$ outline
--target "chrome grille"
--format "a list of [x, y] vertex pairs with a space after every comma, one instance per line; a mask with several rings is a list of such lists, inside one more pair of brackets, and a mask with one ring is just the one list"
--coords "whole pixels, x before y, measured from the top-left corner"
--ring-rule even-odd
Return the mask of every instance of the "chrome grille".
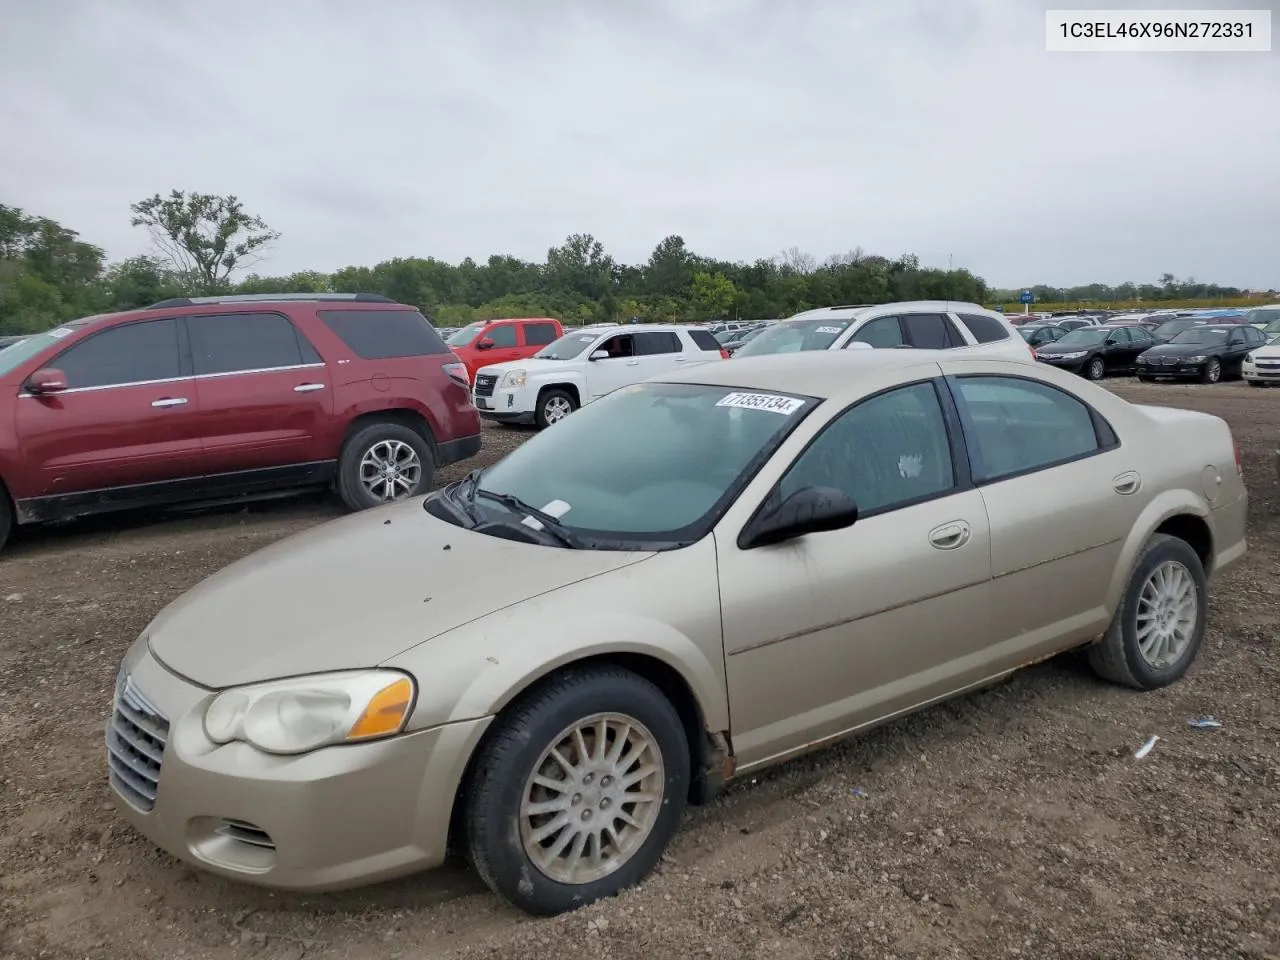
[[106, 740], [109, 780], [112, 786], [133, 806], [147, 813], [154, 808], [162, 763], [169, 730], [169, 721], [141, 695], [129, 676], [122, 673], [117, 682], [113, 713], [106, 732]]
[[475, 395], [483, 397], [492, 397], [496, 385], [497, 379], [497, 375], [489, 375], [477, 374], [475, 381]]

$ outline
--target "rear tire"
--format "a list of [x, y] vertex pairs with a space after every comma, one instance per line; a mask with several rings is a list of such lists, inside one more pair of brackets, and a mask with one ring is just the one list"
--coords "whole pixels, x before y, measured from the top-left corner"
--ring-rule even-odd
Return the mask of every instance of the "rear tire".
[[1203, 643], [1207, 613], [1207, 580], [1199, 556], [1184, 540], [1157, 533], [1147, 543], [1133, 569], [1119, 608], [1102, 640], [1087, 649], [1090, 665], [1102, 678], [1147, 692], [1179, 680], [1195, 659]]
[[577, 405], [572, 397], [567, 391], [556, 388], [551, 388], [539, 395], [535, 415], [536, 426], [541, 430], [557, 423], [564, 419], [577, 409]]
[[1093, 381], [1099, 381], [1104, 379], [1106, 371], [1104, 361], [1099, 357], [1095, 357], [1086, 364], [1085, 371], [1086, 378]]
[[502, 712], [473, 762], [464, 800], [466, 845], [472, 865], [492, 891], [526, 912], [547, 916], [581, 907], [638, 883], [653, 869], [678, 828], [689, 790], [690, 756], [685, 732], [676, 709], [655, 685], [631, 671], [609, 665], [565, 672], [546, 681]]
[[0, 550], [4, 547], [12, 528], [14, 519], [12, 506], [5, 486], [0, 482]]
[[431, 489], [435, 465], [431, 447], [422, 435], [398, 422], [376, 422], [361, 428], [344, 442], [338, 465], [337, 490], [347, 507], [354, 512], [426, 493]]

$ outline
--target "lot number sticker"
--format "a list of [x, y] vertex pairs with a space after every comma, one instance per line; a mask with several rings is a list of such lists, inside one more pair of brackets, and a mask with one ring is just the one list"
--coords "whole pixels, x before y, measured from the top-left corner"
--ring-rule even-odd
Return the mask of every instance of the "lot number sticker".
[[815, 332], [822, 334], [837, 334], [842, 333], [843, 327], [827, 326], [818, 326]]
[[765, 410], [783, 415], [791, 415], [805, 405], [803, 400], [785, 396], [756, 393], [735, 392], [727, 395], [717, 402], [716, 406], [745, 409]]

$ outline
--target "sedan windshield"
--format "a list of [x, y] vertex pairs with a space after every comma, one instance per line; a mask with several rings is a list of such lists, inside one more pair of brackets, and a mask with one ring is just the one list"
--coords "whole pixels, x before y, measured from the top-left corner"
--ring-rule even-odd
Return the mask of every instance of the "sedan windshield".
[[1216, 345], [1225, 343], [1229, 331], [1222, 328], [1196, 327], [1183, 331], [1169, 341], [1173, 345]]
[[599, 338], [599, 334], [578, 332], [565, 335], [548, 345], [534, 355], [535, 358], [558, 360], [567, 360], [577, 357]]
[[1053, 346], [1070, 347], [1074, 346], [1087, 347], [1094, 346], [1103, 343], [1111, 331], [1102, 329], [1098, 327], [1085, 327], [1069, 332], [1055, 341]]
[[1269, 336], [1277, 334], [1280, 334], [1280, 318], [1270, 321], [1263, 329], [1263, 333]]
[[[818, 402], [812, 398], [699, 384], [649, 382], [623, 387], [530, 439], [478, 477], [475, 503], [487, 509], [495, 502], [493, 496], [507, 494], [509, 504], [525, 503], [558, 519], [562, 528], [588, 546], [607, 549], [652, 549], [686, 544], [702, 538], [776, 447]], [[523, 519], [517, 507], [507, 510]]]
[[834, 341], [851, 323], [851, 319], [834, 319], [829, 316], [818, 319], [795, 319], [782, 321], [767, 329], [740, 348], [735, 356], [742, 357], [828, 349]]

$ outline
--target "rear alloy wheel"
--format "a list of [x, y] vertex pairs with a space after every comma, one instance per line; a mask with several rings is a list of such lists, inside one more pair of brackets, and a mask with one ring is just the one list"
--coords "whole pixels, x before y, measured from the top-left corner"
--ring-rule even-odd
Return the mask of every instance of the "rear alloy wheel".
[[1221, 362], [1216, 358], [1210, 358], [1206, 363], [1202, 372], [1201, 378], [1203, 383], [1210, 384], [1217, 383], [1221, 379], [1222, 369]]
[[434, 469], [434, 462], [430, 448], [425, 439], [415, 431], [399, 423], [376, 423], [364, 428], [348, 439], [340, 456], [338, 472], [338, 493], [351, 510], [361, 510], [425, 493], [430, 490]]
[[551, 389], [546, 391], [538, 398], [535, 416], [536, 424], [540, 429], [544, 429], [565, 419], [575, 410], [576, 406], [572, 397], [568, 392], [558, 389]]
[[687, 799], [690, 765], [688, 744], [679, 714], [656, 686], [629, 670], [608, 666], [557, 675], [502, 713], [474, 762], [466, 789], [465, 820], [467, 847], [472, 863], [488, 887], [519, 908], [537, 915], [558, 914], [616, 894], [643, 879], [653, 869], [675, 832]]
[[1103, 679], [1149, 691], [1173, 683], [1185, 673], [1203, 645], [1207, 612], [1207, 582], [1199, 556], [1184, 540], [1156, 533], [1147, 544], [1135, 566], [1118, 610], [1102, 641], [1087, 649], [1091, 666]]
[[1086, 376], [1089, 380], [1098, 381], [1103, 379], [1105, 375], [1105, 365], [1103, 359], [1095, 356], [1086, 366]]

